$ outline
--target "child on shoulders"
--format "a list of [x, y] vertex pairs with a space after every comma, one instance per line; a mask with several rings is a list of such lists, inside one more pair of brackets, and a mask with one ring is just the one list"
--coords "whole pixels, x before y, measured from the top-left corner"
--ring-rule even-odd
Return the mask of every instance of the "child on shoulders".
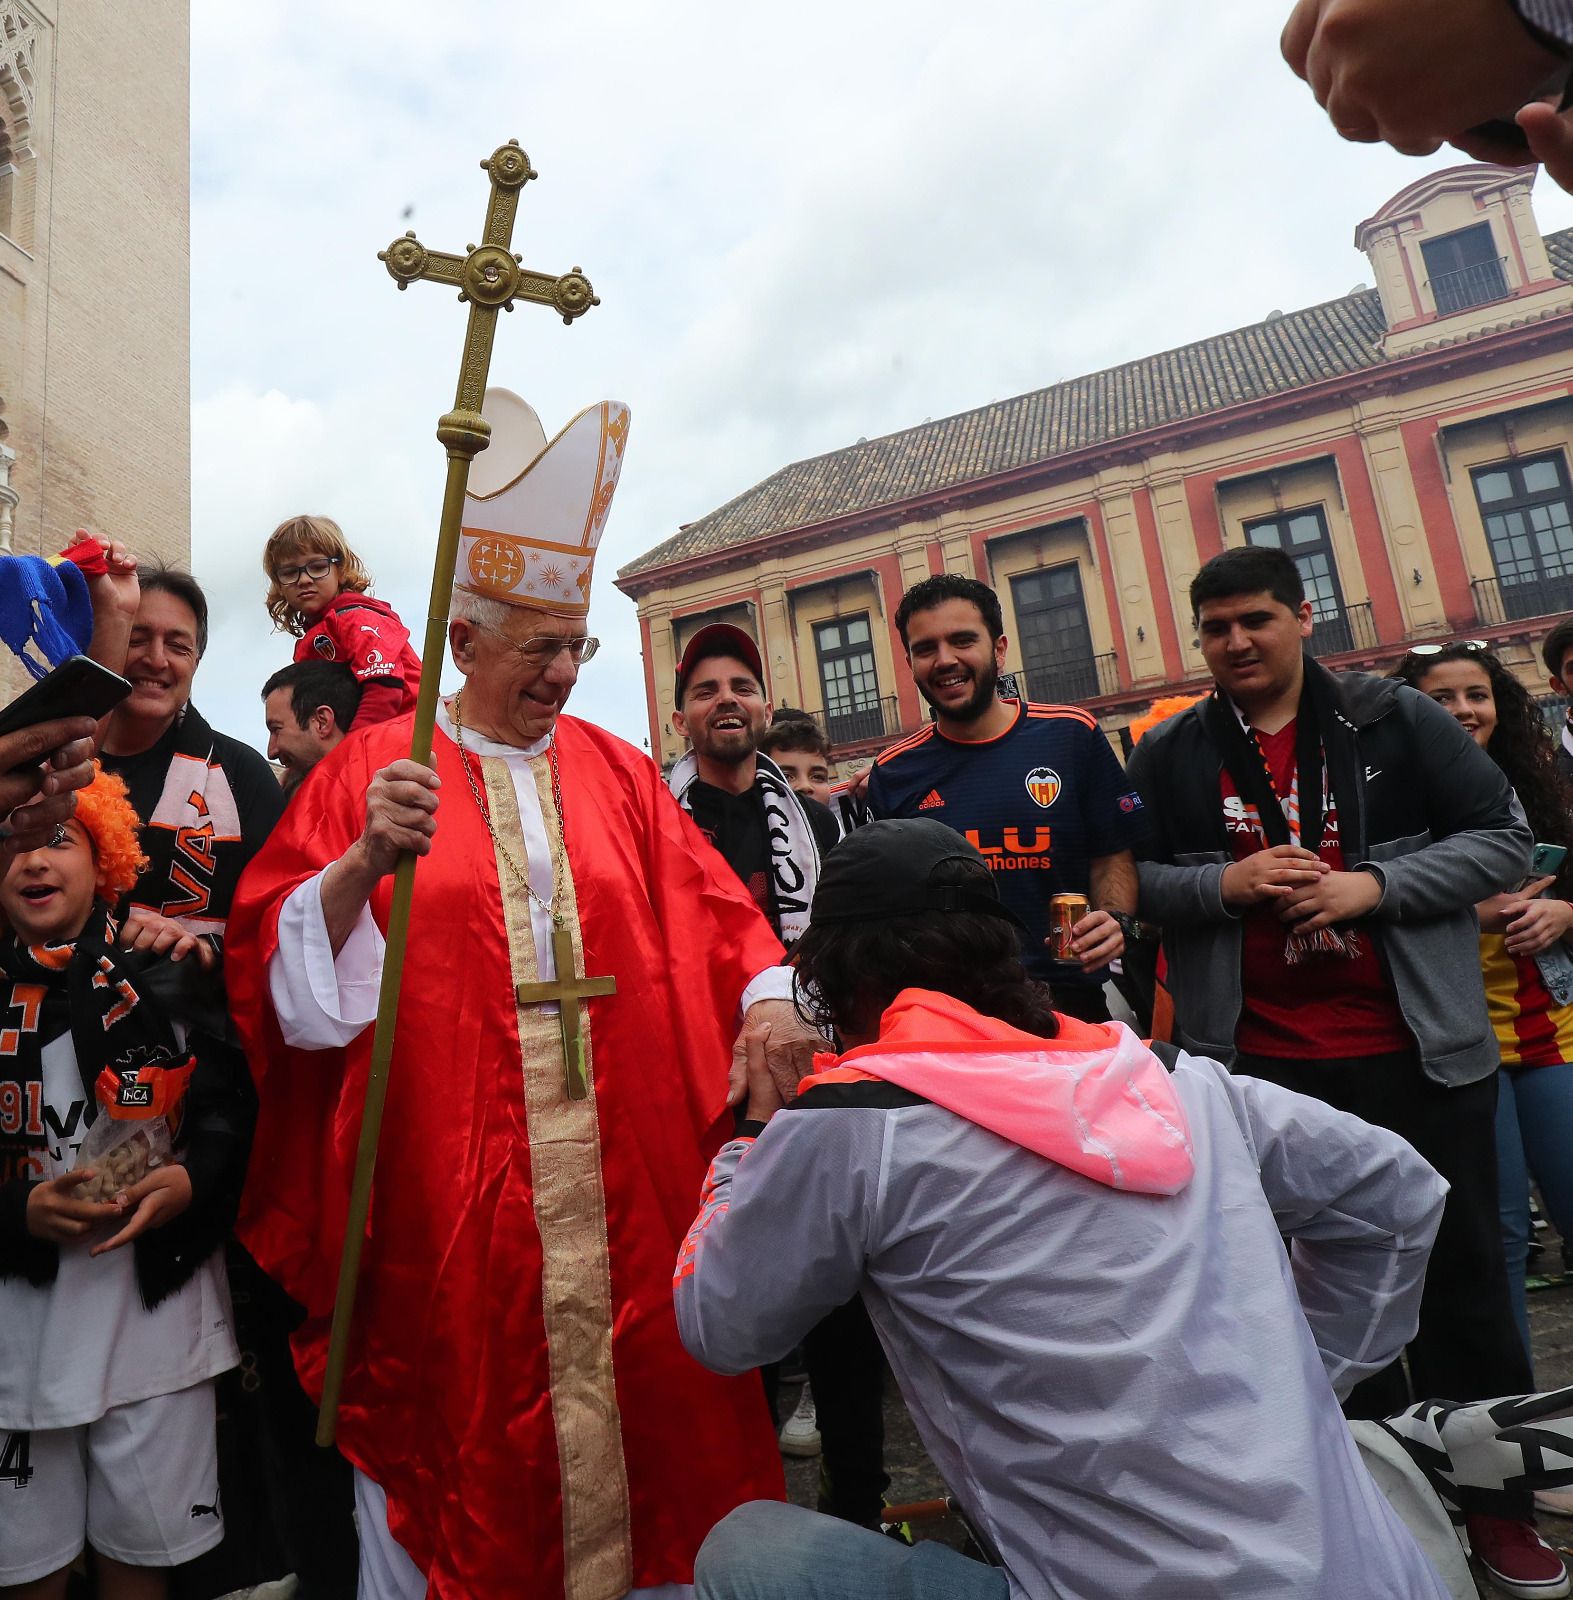
[[265, 604], [276, 628], [297, 636], [294, 661], [319, 660], [348, 664], [363, 692], [349, 732], [414, 709], [420, 683], [421, 661], [410, 645], [409, 633], [389, 604], [370, 595], [371, 576], [347, 543], [338, 524], [328, 517], [301, 515], [283, 521], [266, 542], [262, 563], [270, 583]]
[[[46, 847], [13, 855], [0, 882], [0, 909], [10, 930], [0, 940], [0, 1592], [63, 1600], [73, 1562], [89, 1542], [96, 1553], [100, 1600], [148, 1599], [168, 1592], [163, 1572], [220, 1544], [224, 1531], [218, 1492], [214, 1379], [239, 1361], [221, 1247], [239, 1208], [255, 1107], [243, 1056], [225, 1042], [222, 1006], [198, 940], [171, 923], [160, 938], [143, 927], [135, 950], [121, 949], [110, 910], [143, 866], [136, 817], [121, 779], [99, 771]], [[138, 1143], [157, 1150], [152, 1162], [129, 1159]], [[111, 1130], [129, 1141], [112, 1150]]]

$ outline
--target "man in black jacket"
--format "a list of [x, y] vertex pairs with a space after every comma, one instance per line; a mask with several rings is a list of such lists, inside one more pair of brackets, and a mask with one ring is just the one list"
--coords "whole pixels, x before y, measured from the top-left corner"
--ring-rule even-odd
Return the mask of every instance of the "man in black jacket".
[[[1452, 1184], [1426, 1283], [1418, 1333], [1407, 1352], [1416, 1398], [1474, 1399], [1528, 1390], [1532, 1374], [1512, 1326], [1497, 1216], [1493, 1127], [1497, 1057], [1480, 975], [1474, 903], [1524, 878], [1533, 840], [1501, 771], [1436, 704], [1404, 685], [1364, 675], [1332, 676], [1304, 652], [1313, 622], [1295, 563], [1278, 549], [1229, 550], [1207, 562], [1190, 587], [1193, 609], [1215, 692], [1142, 738], [1129, 765], [1150, 829], [1139, 866], [1141, 916], [1162, 923], [1180, 1042], [1188, 1049], [1336, 1106], [1406, 1137]], [[1469, 1519], [1475, 1548], [1512, 1594], [1552, 1594], [1535, 1573], [1551, 1556], [1528, 1525], [1530, 1497], [1504, 1495], [1503, 1517]], [[1346, 1408], [1351, 1416], [1380, 1417], [1409, 1403], [1398, 1363], [1358, 1387]]]

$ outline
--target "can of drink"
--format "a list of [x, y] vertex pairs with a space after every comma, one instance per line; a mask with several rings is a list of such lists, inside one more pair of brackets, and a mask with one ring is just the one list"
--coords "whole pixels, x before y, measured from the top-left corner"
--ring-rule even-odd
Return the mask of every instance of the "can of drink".
[[1071, 949], [1074, 926], [1089, 914], [1089, 902], [1085, 895], [1074, 893], [1058, 893], [1050, 897], [1049, 949], [1053, 959], [1072, 963], [1076, 959]]

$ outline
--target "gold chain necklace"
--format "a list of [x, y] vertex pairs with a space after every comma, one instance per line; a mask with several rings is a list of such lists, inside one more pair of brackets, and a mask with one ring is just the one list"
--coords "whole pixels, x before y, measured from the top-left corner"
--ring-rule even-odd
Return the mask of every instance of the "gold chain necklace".
[[[513, 876], [529, 897], [549, 915], [555, 928], [564, 928], [567, 924], [555, 905], [560, 897], [560, 876], [557, 849], [548, 829], [548, 847], [551, 858], [553, 886], [552, 901], [547, 901], [540, 896], [497, 833], [485, 798], [471, 769], [463, 740], [462, 689], [454, 698], [452, 710], [456, 744], [461, 757], [461, 766], [474, 801], [497, 851]], [[561, 830], [563, 817], [559, 769], [554, 736], [548, 748], [554, 801]]]

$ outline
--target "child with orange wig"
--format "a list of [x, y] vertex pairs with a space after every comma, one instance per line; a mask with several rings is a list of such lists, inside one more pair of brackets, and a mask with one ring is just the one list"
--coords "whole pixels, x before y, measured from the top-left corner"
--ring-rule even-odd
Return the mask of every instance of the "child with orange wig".
[[266, 542], [262, 561], [269, 583], [265, 604], [276, 628], [298, 637], [293, 660], [339, 662], [349, 666], [363, 692], [349, 731], [408, 712], [415, 707], [422, 664], [411, 646], [409, 633], [391, 606], [369, 594], [372, 578], [332, 518], [301, 514], [281, 522]]
[[[238, 1361], [221, 1246], [237, 1211], [251, 1135], [252, 1105], [244, 1059], [225, 1042], [200, 960], [173, 965], [192, 937], [172, 926], [158, 948], [121, 949], [111, 909], [145, 865], [124, 781], [100, 769], [44, 847], [11, 854], [0, 880], [0, 906], [10, 933], [0, 942], [0, 1392], [0, 1589], [61, 1598], [84, 1542], [95, 1547], [100, 1600], [167, 1593], [163, 1571], [213, 1548], [224, 1536], [218, 1500], [214, 1379]], [[77, 1156], [91, 1128], [108, 1170], [109, 1129], [149, 1127], [163, 1117], [174, 1154], [106, 1198], [84, 1199], [96, 1172]]]

